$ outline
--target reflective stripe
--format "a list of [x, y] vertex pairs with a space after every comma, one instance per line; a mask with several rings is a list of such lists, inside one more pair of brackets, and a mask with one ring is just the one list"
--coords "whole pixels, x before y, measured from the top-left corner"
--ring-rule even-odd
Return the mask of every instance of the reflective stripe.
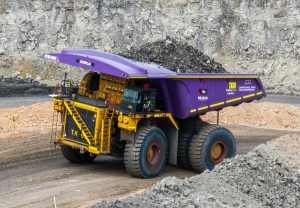
[[210, 107], [214, 107], [219, 106], [224, 104], [224, 102], [219, 102], [221, 103], [218, 103], [210, 105]]
[[255, 94], [249, 94], [251, 95], [243, 96], [243, 98], [247, 98], [255, 96]]
[[149, 77], [145, 76], [132, 76], [129, 78], [136, 79], [147, 79]]
[[198, 111], [204, 110], [208, 108], [208, 106], [206, 106], [198, 108]]
[[237, 101], [243, 99], [240, 97], [236, 98], [230, 100], [227, 100], [226, 103], [229, 103]]

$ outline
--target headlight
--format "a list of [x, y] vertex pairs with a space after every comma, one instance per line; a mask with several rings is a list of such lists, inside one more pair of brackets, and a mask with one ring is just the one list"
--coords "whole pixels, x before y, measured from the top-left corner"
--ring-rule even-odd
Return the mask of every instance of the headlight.
[[118, 122], [122, 123], [121, 122], [123, 121], [123, 117], [124, 116], [120, 115], [118, 117]]
[[125, 123], [125, 124], [129, 122], [129, 117], [125, 116], [123, 118], [123, 123]]

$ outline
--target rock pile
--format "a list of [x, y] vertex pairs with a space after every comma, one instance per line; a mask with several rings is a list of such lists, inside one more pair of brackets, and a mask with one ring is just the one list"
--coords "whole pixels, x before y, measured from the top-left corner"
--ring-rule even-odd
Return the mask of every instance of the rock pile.
[[182, 180], [174, 177], [169, 177], [156, 184], [141, 194], [135, 195], [122, 200], [110, 201], [103, 201], [94, 205], [93, 208], [104, 207], [185, 207], [193, 208], [198, 207], [299, 207], [300, 201], [300, 164], [297, 162], [300, 155], [297, 150], [300, 146], [300, 134], [288, 135], [272, 141], [265, 145], [261, 145], [246, 155], [241, 156], [237, 156], [233, 159], [229, 159], [219, 165], [211, 172], [207, 171], [199, 175]]
[[41, 94], [48, 94], [51, 92], [51, 88], [45, 84], [42, 84], [30, 78], [23, 79], [19, 77], [7, 77], [1, 76], [0, 79], [0, 97], [3, 96], [16, 96], [20, 95]]
[[191, 46], [167, 37], [166, 39], [148, 43], [138, 48], [133, 48], [128, 51], [124, 53], [119, 54], [127, 58], [143, 62], [152, 62], [163, 66], [173, 71], [182, 72], [192, 72], [213, 73], [211, 72], [220, 73], [225, 73], [226, 71], [222, 66], [222, 65], [216, 62], [208, 56], [204, 54], [200, 51]]

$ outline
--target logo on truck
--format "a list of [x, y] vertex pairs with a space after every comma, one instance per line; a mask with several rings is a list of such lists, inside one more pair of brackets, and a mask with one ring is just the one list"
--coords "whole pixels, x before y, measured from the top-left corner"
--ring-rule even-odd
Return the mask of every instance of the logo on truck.
[[229, 81], [228, 84], [228, 88], [226, 90], [226, 94], [229, 95], [235, 95], [237, 90], [237, 82], [235, 81]]
[[228, 88], [231, 89], [236, 89], [237, 83], [235, 82], [228, 82], [228, 86], [229, 84]]
[[199, 89], [198, 92], [198, 100], [203, 101], [207, 101], [208, 99], [207, 93], [207, 89]]

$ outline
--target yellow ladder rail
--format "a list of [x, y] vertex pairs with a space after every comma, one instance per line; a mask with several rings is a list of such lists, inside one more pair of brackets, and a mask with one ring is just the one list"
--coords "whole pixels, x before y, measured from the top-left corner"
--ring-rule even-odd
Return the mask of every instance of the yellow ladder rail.
[[88, 127], [85, 123], [83, 119], [81, 117], [75, 106], [73, 105], [72, 101], [66, 101], [64, 102], [67, 109], [70, 114], [78, 127], [80, 130], [84, 138], [85, 138], [89, 145], [93, 142], [94, 142], [94, 140], [93, 136]]
[[101, 140], [100, 151], [103, 153], [109, 153], [110, 151], [110, 146], [111, 134], [112, 120], [114, 116], [115, 111], [112, 109], [106, 109], [105, 112], [104, 116], [102, 120], [101, 131]]
[[50, 159], [52, 159], [53, 154], [53, 150], [57, 149], [56, 148], [56, 138], [57, 134], [58, 124], [59, 111], [54, 110], [52, 120], [51, 132], [50, 143]]

